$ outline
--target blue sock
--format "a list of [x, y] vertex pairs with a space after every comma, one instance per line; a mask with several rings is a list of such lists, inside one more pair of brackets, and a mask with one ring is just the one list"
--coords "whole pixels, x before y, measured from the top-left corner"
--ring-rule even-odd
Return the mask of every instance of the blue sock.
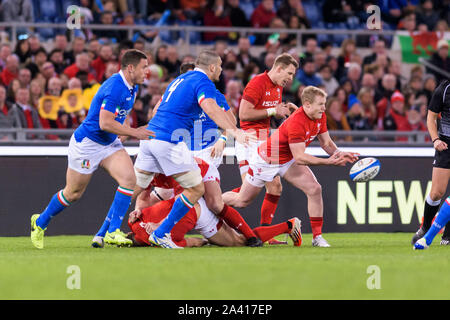
[[432, 242], [435, 237], [439, 232], [447, 223], [450, 219], [450, 196], [444, 203], [441, 208], [440, 211], [432, 224], [432, 225], [424, 237], [426, 240], [427, 245], [431, 245]]
[[113, 210], [112, 212], [111, 207], [106, 218], [105, 219], [103, 224], [97, 233], [96, 236], [105, 237], [105, 235], [109, 228], [112, 216]]
[[62, 211], [67, 207], [70, 206], [71, 203], [66, 200], [63, 194], [63, 190], [61, 190], [53, 196], [45, 210], [41, 213], [39, 217], [36, 221], [36, 225], [42, 228], [42, 229], [46, 229], [52, 217], [53, 217]]
[[109, 210], [107, 218], [110, 217], [111, 220], [109, 224], [108, 231], [110, 233], [115, 231], [121, 227], [122, 221], [131, 203], [131, 199], [133, 194], [133, 190], [128, 189], [118, 186], [113, 202]]
[[154, 232], [157, 237], [162, 238], [166, 233], [170, 233], [175, 224], [185, 216], [193, 206], [193, 205], [182, 193], [179, 198], [175, 201], [173, 206], [167, 217], [165, 218], [163, 222]]

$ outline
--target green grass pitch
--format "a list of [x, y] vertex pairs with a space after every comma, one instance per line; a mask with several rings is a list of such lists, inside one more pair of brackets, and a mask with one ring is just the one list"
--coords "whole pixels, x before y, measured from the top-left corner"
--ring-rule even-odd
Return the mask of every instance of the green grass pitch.
[[[45, 247], [42, 251], [33, 248], [28, 237], [10, 237], [0, 238], [0, 299], [200, 299], [204, 300], [217, 299], [367, 299], [450, 299], [450, 247], [439, 246], [440, 235], [427, 251], [414, 251], [409, 243], [412, 234], [400, 233], [337, 233], [324, 235], [333, 247], [329, 248], [312, 248], [311, 243], [311, 234], [304, 235], [304, 242], [301, 248], [290, 246], [266, 246], [262, 248], [230, 248], [208, 247], [174, 250], [154, 248], [118, 248], [108, 246], [102, 249], [90, 248], [91, 236], [54, 236], [45, 238]], [[79, 266], [80, 289], [69, 289], [67, 284], [73, 275], [70, 266]], [[379, 284], [380, 288], [369, 289], [368, 284]], [[374, 265], [380, 268], [375, 272], [369, 267]]]

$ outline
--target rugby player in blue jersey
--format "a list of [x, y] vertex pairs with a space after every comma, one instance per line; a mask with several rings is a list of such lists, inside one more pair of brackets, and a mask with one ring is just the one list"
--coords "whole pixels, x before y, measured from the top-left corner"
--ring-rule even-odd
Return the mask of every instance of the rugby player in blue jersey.
[[104, 226], [98, 235], [105, 236], [105, 242], [118, 245], [127, 245], [132, 244], [120, 230], [122, 220], [127, 211], [131, 201], [136, 182], [132, 161], [117, 136], [128, 136], [143, 140], [147, 140], [154, 136], [153, 132], [144, 127], [134, 129], [128, 126], [125, 120], [133, 106], [138, 88], [138, 84], [142, 84], [148, 70], [148, 62], [147, 57], [142, 51], [132, 49], [125, 52], [122, 58], [120, 72], [113, 75], [102, 84], [92, 101], [88, 115], [82, 124], [75, 131], [70, 140], [68, 151], [68, 167], [66, 177], [66, 186], [52, 197], [46, 209], [40, 214], [34, 214], [31, 218], [31, 241], [36, 248], [42, 249], [44, 245], [44, 233], [51, 219], [80, 198], [83, 194], [95, 170], [101, 165], [119, 184], [112, 204], [109, 210]]
[[214, 51], [204, 50], [198, 56], [195, 63], [196, 68], [192, 71], [182, 74], [171, 82], [163, 95], [156, 114], [149, 122], [148, 129], [155, 132], [155, 139], [148, 141], [141, 141], [137, 158], [135, 163], [136, 183], [135, 196], [148, 187], [155, 173], [162, 173], [175, 179], [185, 190], [177, 200], [168, 216], [164, 221], [149, 237], [149, 241], [155, 245], [167, 248], [179, 248], [171, 239], [170, 232], [173, 227], [193, 206], [205, 191], [200, 172], [191, 152], [184, 141], [189, 141], [190, 132], [194, 124], [203, 111], [221, 128], [225, 130], [238, 141], [246, 144], [255, 137], [236, 128], [235, 124], [222, 110], [216, 103], [216, 89], [213, 82], [219, 79], [221, 71], [221, 59]]

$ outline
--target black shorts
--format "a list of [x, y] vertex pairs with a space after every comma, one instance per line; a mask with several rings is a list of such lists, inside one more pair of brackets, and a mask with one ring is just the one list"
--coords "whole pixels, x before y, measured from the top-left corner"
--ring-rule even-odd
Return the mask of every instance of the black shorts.
[[450, 169], [450, 143], [450, 139], [440, 139], [445, 142], [446, 142], [449, 147], [449, 149], [448, 149], [441, 151], [435, 151], [435, 154], [433, 163], [433, 167], [446, 169]]

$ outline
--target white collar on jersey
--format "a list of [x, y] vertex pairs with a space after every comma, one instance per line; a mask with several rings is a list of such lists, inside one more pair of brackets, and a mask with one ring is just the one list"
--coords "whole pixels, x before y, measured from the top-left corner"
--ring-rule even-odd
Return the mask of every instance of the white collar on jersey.
[[200, 68], [196, 67], [195, 67], [193, 71], [198, 71], [204, 73], [206, 75], [207, 75], [205, 71]]
[[133, 90], [133, 86], [130, 85], [127, 81], [124, 75], [122, 70], [120, 70], [119, 73], [123, 81], [130, 91]]

